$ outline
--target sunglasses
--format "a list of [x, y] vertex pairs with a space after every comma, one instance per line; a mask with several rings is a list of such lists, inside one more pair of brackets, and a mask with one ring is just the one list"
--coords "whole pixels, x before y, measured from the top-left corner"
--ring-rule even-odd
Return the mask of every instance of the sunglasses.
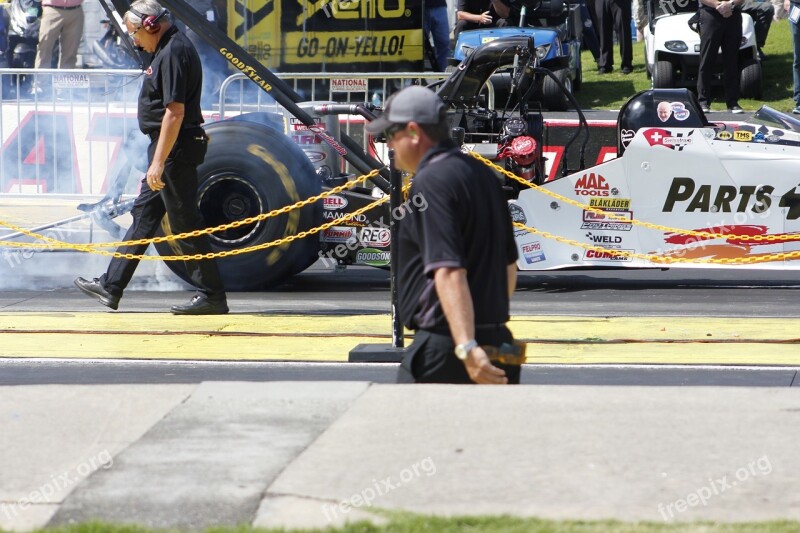
[[384, 130], [383, 134], [387, 141], [391, 140], [394, 135], [403, 130], [407, 128], [407, 124], [393, 124]]

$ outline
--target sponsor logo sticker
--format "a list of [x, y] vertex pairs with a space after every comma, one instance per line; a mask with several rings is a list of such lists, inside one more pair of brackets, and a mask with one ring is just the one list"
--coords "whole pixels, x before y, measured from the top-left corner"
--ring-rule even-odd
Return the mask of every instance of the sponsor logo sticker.
[[324, 242], [341, 243], [345, 243], [354, 238], [356, 234], [356, 230], [351, 227], [342, 227], [334, 226], [323, 231], [320, 240]]
[[632, 223], [625, 220], [633, 220], [633, 215], [632, 211], [626, 210], [615, 210], [607, 209], [606, 212], [611, 213], [616, 217], [612, 219], [603, 213], [598, 212], [583, 210], [583, 222], [580, 229], [595, 230], [626, 231], [631, 231], [632, 227]]
[[577, 180], [575, 184], [575, 194], [579, 196], [609, 196], [609, 190], [610, 188], [606, 180], [602, 175], [593, 173], [587, 173]]
[[628, 252], [632, 253], [635, 251], [630, 249], [626, 250], [618, 250], [586, 250], [584, 253], [584, 259], [588, 260], [599, 261], [622, 262], [632, 261], [632, 257], [620, 254], [620, 252]]
[[378, 250], [374, 248], [365, 248], [358, 251], [356, 257], [356, 263], [363, 264], [370, 266], [387, 266], [390, 262], [390, 252]]
[[753, 134], [748, 131], [738, 130], [733, 133], [733, 140], [741, 142], [751, 142], [753, 138]]
[[730, 140], [733, 136], [730, 132], [726, 131], [721, 131], [717, 134], [717, 138], [721, 140]]
[[390, 230], [385, 228], [366, 227], [361, 230], [360, 241], [363, 246], [374, 246], [383, 248], [389, 246], [391, 238]]
[[627, 198], [590, 198], [589, 205], [590, 207], [601, 208], [609, 211], [614, 209], [625, 210], [630, 210], [631, 199]]
[[323, 199], [323, 208], [327, 210], [337, 210], [345, 208], [348, 204], [348, 201], [345, 197], [337, 195], [331, 195]]
[[623, 145], [623, 146], [627, 147], [628, 145], [633, 139], [635, 135], [635, 131], [626, 129], [621, 130], [621, 141]]
[[527, 264], [532, 264], [540, 262], [545, 260], [545, 255], [542, 249], [540, 242], [537, 241], [535, 242], [523, 244], [521, 248], [523, 257]]

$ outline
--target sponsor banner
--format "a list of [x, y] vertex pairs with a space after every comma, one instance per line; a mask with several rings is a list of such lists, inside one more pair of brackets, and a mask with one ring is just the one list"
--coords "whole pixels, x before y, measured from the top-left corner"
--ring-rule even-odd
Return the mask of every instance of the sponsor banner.
[[359, 79], [331, 79], [331, 91], [336, 92], [366, 92], [368, 88], [367, 80], [363, 78]]
[[352, 31], [338, 32], [319, 32], [311, 36], [305, 32], [291, 32], [286, 34], [285, 39], [284, 58], [285, 64], [346, 64], [370, 62], [411, 62], [419, 60], [418, 55], [421, 48], [421, 30], [385, 31], [364, 35], [357, 35]]
[[227, 3], [228, 26], [227, 33], [250, 54], [267, 67], [287, 72], [298, 71], [331, 71], [326, 65], [336, 65], [336, 70], [357, 72], [381, 71], [384, 65], [396, 70], [400, 65], [411, 71], [422, 70], [423, 62], [422, 2], [417, 0], [232, 0]]
[[57, 89], [67, 89], [80, 88], [85, 89], [90, 87], [89, 75], [85, 74], [55, 74], [53, 77], [53, 86]]

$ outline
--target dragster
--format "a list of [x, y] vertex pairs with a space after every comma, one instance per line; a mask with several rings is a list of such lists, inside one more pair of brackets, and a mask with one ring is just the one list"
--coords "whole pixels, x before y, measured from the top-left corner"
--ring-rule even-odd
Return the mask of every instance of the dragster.
[[[617, 159], [587, 168], [584, 155], [590, 131], [577, 102], [553, 73], [541, 67], [531, 38], [518, 36], [492, 40], [473, 50], [445, 80], [431, 85], [448, 106], [448, 117], [456, 142], [494, 167], [507, 192], [518, 245], [520, 269], [726, 267], [799, 268], [793, 253], [800, 248], [800, 175], [800, 121], [765, 106], [748, 122], [718, 124], [707, 120], [693, 94], [684, 89], [654, 89], [634, 95], [621, 109], [617, 123]], [[293, 90], [221, 32], [212, 27], [183, 0], [161, 0], [164, 5], [283, 107], [284, 113], [251, 113], [206, 125], [211, 140], [206, 160], [199, 168], [198, 206], [208, 226], [219, 226], [299, 202], [355, 178], [340, 172], [342, 158], [363, 175], [375, 170], [371, 186], [364, 183], [276, 217], [210, 235], [214, 251], [234, 251], [286, 238], [333, 221], [337, 223], [321, 232], [277, 246], [221, 258], [218, 263], [229, 290], [257, 290], [277, 284], [321, 258], [339, 265], [389, 266], [389, 203], [350, 217], [388, 190], [388, 167], [339, 130], [338, 114], [361, 115], [369, 121], [381, 112], [375, 106], [303, 101]], [[561, 174], [549, 180], [543, 146], [548, 133], [541, 111], [528, 107], [528, 95], [540, 90], [545, 79], [561, 88], [582, 124], [559, 156]], [[493, 102], [486, 83], [499, 75], [508, 78], [509, 102]], [[155, 245], [161, 255], [174, 255], [177, 250], [165, 243]], [[168, 261], [169, 267], [186, 280], [180, 261]], [[128, 8], [124, 0], [111, 0], [120, 14]]]

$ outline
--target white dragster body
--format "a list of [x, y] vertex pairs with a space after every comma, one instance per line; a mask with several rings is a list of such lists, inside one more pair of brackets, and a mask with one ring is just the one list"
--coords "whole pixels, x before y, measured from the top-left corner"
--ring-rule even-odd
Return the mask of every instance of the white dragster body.
[[[544, 184], [541, 189], [526, 189], [510, 205], [513, 220], [550, 235], [536, 234], [515, 226], [520, 270], [545, 270], [578, 267], [665, 268], [745, 268], [800, 269], [800, 258], [779, 258], [772, 255], [800, 250], [800, 134], [787, 127], [769, 123], [743, 123], [735, 124], [709, 124], [706, 128], [642, 127], [628, 141], [621, 157]], [[788, 240], [743, 240], [742, 235], [780, 236]], [[717, 236], [692, 234], [687, 231], [713, 233]]]

